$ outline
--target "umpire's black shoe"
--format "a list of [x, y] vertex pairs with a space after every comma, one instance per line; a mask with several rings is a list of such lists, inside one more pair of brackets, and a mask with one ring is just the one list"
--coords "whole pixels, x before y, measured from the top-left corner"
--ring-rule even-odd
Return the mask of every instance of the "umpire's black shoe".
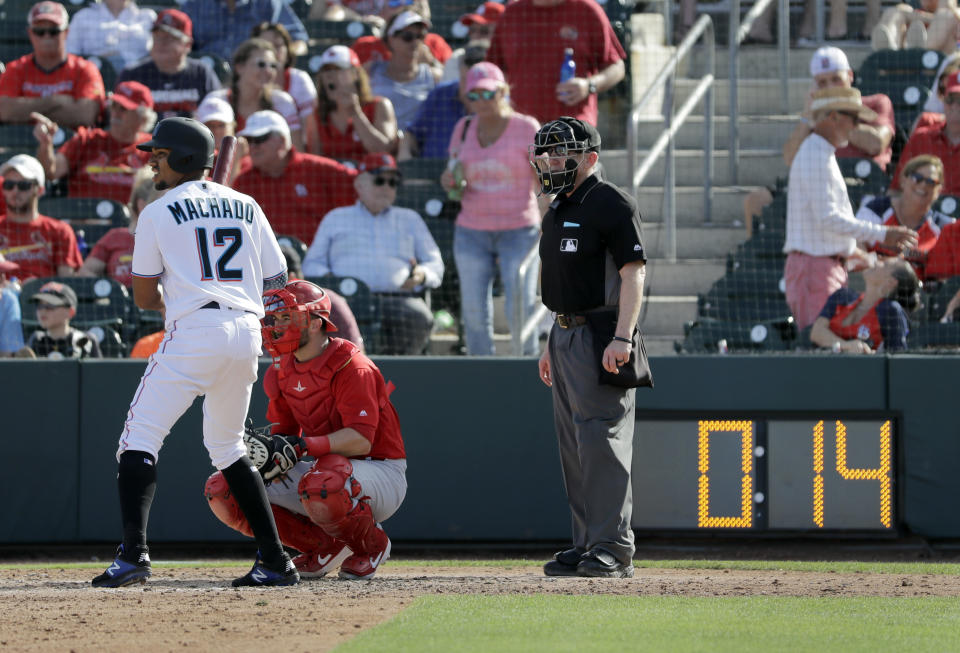
[[600, 548], [595, 548], [585, 553], [577, 566], [577, 575], [589, 577], [633, 577], [634, 573], [632, 561], [627, 564], [622, 564], [609, 552]]
[[583, 551], [576, 548], [571, 548], [556, 553], [553, 560], [547, 562], [544, 566], [544, 574], [547, 576], [578, 576], [577, 567], [583, 555]]
[[268, 566], [263, 560], [258, 550], [253, 568], [246, 574], [232, 581], [232, 587], [251, 586], [255, 587], [278, 586], [287, 586], [294, 585], [300, 582], [300, 577], [294, 564], [288, 554], [284, 552], [283, 557], [278, 564]]
[[122, 544], [118, 547], [115, 560], [103, 573], [95, 577], [92, 581], [93, 587], [108, 588], [116, 588], [138, 583], [145, 583], [147, 578], [151, 576], [151, 566], [147, 546], [137, 547], [128, 553]]

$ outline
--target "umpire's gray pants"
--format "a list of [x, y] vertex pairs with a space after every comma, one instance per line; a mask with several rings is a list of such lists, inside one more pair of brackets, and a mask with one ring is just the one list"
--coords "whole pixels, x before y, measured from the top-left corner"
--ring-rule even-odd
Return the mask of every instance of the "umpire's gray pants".
[[592, 332], [586, 325], [563, 329], [554, 323], [549, 339], [555, 424], [566, 491], [571, 511], [574, 546], [585, 551], [598, 547], [608, 551], [624, 564], [631, 560], [635, 550], [633, 533], [631, 529], [632, 495], [631, 479], [632, 451], [635, 423], [635, 389], [628, 390], [599, 384], [598, 379], [601, 363], [594, 353]]

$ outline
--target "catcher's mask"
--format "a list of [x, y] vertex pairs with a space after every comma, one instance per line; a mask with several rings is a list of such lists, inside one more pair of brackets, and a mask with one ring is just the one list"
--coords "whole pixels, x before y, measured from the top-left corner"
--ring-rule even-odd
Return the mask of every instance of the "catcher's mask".
[[326, 332], [337, 332], [337, 328], [330, 320], [331, 302], [329, 296], [321, 287], [304, 280], [296, 280], [287, 284], [284, 288], [268, 290], [263, 295], [265, 316], [261, 321], [264, 346], [271, 355], [275, 357], [295, 351], [300, 347], [302, 330], [308, 327], [311, 316], [321, 319]]
[[577, 171], [587, 158], [579, 156], [587, 152], [598, 152], [600, 147], [600, 137], [596, 129], [580, 120], [565, 116], [542, 125], [535, 135], [533, 144], [528, 147], [529, 161], [538, 176], [541, 188], [539, 193], [551, 195], [570, 192], [575, 188]]

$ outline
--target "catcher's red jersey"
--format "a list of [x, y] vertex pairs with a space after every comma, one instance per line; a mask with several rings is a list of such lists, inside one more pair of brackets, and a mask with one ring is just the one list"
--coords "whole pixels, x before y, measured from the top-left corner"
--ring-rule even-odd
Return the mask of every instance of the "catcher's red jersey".
[[367, 456], [374, 459], [401, 459], [406, 457], [397, 412], [388, 397], [389, 391], [380, 370], [352, 342], [338, 338], [331, 338], [330, 343], [320, 356], [303, 363], [297, 361], [292, 354], [282, 356], [278, 367], [272, 364], [264, 376], [264, 387], [269, 400], [267, 419], [274, 424], [272, 432], [293, 435], [316, 436], [327, 435], [342, 428], [353, 428], [371, 442], [371, 450]]

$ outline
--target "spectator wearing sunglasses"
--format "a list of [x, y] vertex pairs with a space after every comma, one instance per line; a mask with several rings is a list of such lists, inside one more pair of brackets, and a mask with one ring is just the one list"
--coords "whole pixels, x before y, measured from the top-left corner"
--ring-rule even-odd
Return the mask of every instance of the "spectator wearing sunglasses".
[[244, 171], [235, 179], [234, 188], [238, 191], [252, 196], [260, 205], [277, 235], [293, 236], [309, 245], [319, 223], [327, 213], [337, 207], [353, 204], [357, 200], [353, 182], [356, 172], [329, 158], [301, 152], [292, 148], [288, 123], [274, 111], [258, 111], [250, 116], [243, 130], [239, 133], [249, 144], [249, 164], [244, 164]]
[[100, 0], [80, 9], [71, 20], [72, 26], [67, 37], [67, 51], [82, 56], [97, 56], [108, 60], [117, 71], [140, 60], [147, 55], [151, 39], [151, 31], [157, 15], [153, 9], [141, 8], [132, 0]]
[[862, 103], [858, 89], [833, 87], [816, 91], [812, 97], [811, 106], [814, 128], [798, 149], [790, 167], [787, 200], [786, 238], [783, 250], [787, 255], [785, 268], [786, 300], [798, 327], [802, 329], [812, 325], [829, 297], [838, 289], [847, 285], [848, 258], [853, 268], [875, 264], [876, 257], [869, 257], [857, 246], [858, 242], [869, 244], [880, 242], [886, 248], [897, 253], [917, 248], [916, 231], [902, 225], [885, 226], [855, 217], [849, 199], [845, 183], [834, 153], [849, 142], [850, 134], [861, 121], [876, 120], [876, 114]]
[[[377, 34], [384, 34], [392, 18], [401, 13], [408, 11], [414, 12], [429, 22], [432, 17], [428, 0], [381, 0], [379, 13], [375, 15], [363, 15], [362, 20], [373, 25]], [[358, 55], [362, 64], [367, 68], [374, 62], [389, 60], [392, 55], [386, 40], [377, 36], [362, 36], [350, 46]], [[430, 31], [424, 38], [425, 47], [418, 50], [418, 55], [423, 62], [433, 65], [446, 62], [451, 55], [452, 49], [443, 37]], [[314, 7], [319, 6], [315, 2]]]
[[33, 5], [27, 16], [28, 33], [33, 52], [6, 64], [6, 70], [0, 77], [0, 123], [30, 123], [32, 113], [41, 113], [69, 128], [95, 125], [105, 95], [102, 77], [94, 64], [73, 54], [68, 54], [66, 46], [69, 18], [66, 9], [59, 3], [46, 0]]
[[324, 218], [303, 261], [303, 273], [308, 276], [334, 275], [355, 277], [367, 284], [380, 301], [382, 316], [382, 347], [375, 353], [391, 355], [423, 354], [428, 343], [433, 324], [433, 315], [420, 293], [426, 288], [437, 288], [443, 279], [444, 265], [437, 245], [420, 215], [411, 209], [393, 206], [401, 179], [394, 158], [388, 154], [368, 154], [357, 168], [360, 172], [354, 183], [359, 200], [352, 206], [335, 209]]
[[322, 53], [316, 79], [319, 92], [319, 104], [314, 121], [318, 137], [315, 146], [311, 147], [311, 152], [342, 161], [360, 162], [366, 154], [392, 151], [396, 145], [397, 125], [392, 104], [389, 99], [372, 95], [367, 75], [354, 52], [346, 46], [335, 44]]
[[298, 151], [305, 151], [305, 146], [300, 116], [294, 99], [279, 87], [282, 82], [280, 76], [281, 66], [273, 45], [267, 40], [260, 38], [252, 38], [243, 42], [233, 54], [230, 87], [211, 92], [203, 99], [218, 98], [227, 100], [233, 108], [238, 129], [242, 130], [248, 117], [258, 111], [271, 110], [281, 115], [288, 123], [293, 145]]
[[891, 190], [901, 190], [902, 169], [906, 162], [919, 154], [930, 154], [940, 158], [944, 166], [944, 175], [942, 192], [951, 195], [960, 195], [960, 71], [949, 74], [944, 83], [943, 101], [944, 105], [944, 123], [936, 124], [917, 128], [910, 137], [901, 153], [900, 162], [891, 184]]
[[240, 44], [255, 26], [265, 22], [282, 24], [293, 39], [292, 52], [299, 55], [306, 51], [308, 35], [304, 26], [288, 2], [284, 0], [187, 0], [179, 8], [193, 19], [194, 27], [195, 50], [209, 52], [228, 60]]
[[2, 190], [6, 210], [4, 215], [0, 215], [0, 252], [7, 260], [19, 265], [18, 277], [23, 280], [35, 277], [72, 276], [83, 262], [73, 230], [66, 222], [38, 214], [38, 199], [44, 193], [45, 177], [42, 165], [35, 158], [25, 154], [18, 154], [6, 161], [0, 168], [0, 173], [3, 177]]
[[264, 22], [254, 28], [251, 36], [265, 39], [274, 46], [281, 68], [281, 73], [277, 81], [278, 86], [292, 97], [296, 105], [304, 134], [304, 140], [308, 148], [317, 141], [316, 125], [311, 121], [318, 104], [318, 94], [314, 81], [307, 72], [294, 66], [296, 57], [293, 51], [293, 39], [282, 24]]
[[419, 108], [442, 75], [442, 67], [436, 62], [428, 63], [423, 60], [423, 55], [427, 50], [423, 43], [430, 26], [428, 21], [412, 11], [406, 11], [393, 17], [388, 23], [384, 39], [391, 54], [390, 60], [371, 63], [369, 70], [373, 94], [388, 98], [393, 104], [398, 124], [401, 128], [413, 121]]
[[402, 130], [398, 154], [398, 159], [405, 160], [415, 157], [430, 158], [447, 158], [450, 138], [457, 123], [467, 113], [466, 78], [468, 70], [474, 65], [484, 60], [489, 47], [489, 41], [470, 41], [464, 49], [464, 56], [459, 59], [460, 76], [456, 81], [442, 83], [432, 90], [418, 110], [415, 119]]
[[[473, 12], [465, 14], [459, 18], [458, 22], [468, 28], [468, 43], [480, 41], [488, 42], [492, 39], [497, 23], [505, 8], [504, 3], [488, 1], [482, 4]], [[444, 72], [440, 82], [458, 81], [461, 79], [460, 70], [466, 51], [466, 46], [453, 51], [450, 57], [444, 64]], [[466, 66], [468, 68], [476, 62], [472, 62]]]
[[[906, 163], [901, 173], [901, 193], [895, 196], [885, 195], [875, 198], [863, 205], [857, 213], [857, 218], [881, 225], [893, 226], [902, 225], [917, 232], [917, 246], [902, 252], [902, 256], [912, 265], [920, 280], [927, 280], [926, 265], [928, 256], [938, 241], [942, 228], [955, 220], [931, 209], [940, 194], [944, 170], [940, 158], [930, 155], [919, 155]], [[900, 252], [876, 243], [867, 248], [883, 257], [900, 256]]]
[[[529, 163], [528, 148], [540, 126], [535, 118], [515, 112], [509, 103], [509, 90], [501, 70], [491, 62], [480, 62], [470, 68], [465, 83], [467, 107], [472, 116], [459, 120], [450, 139], [449, 155], [462, 163], [466, 185], [455, 227], [454, 254], [460, 281], [462, 316], [467, 352], [471, 355], [494, 355], [492, 292], [493, 282], [498, 265], [506, 296], [506, 306], [512, 307], [517, 293], [521, 294], [526, 315], [532, 311], [536, 296], [537, 275], [528, 275], [526, 286], [517, 288], [514, 281], [520, 264], [538, 241], [542, 214], [537, 199], [538, 180]], [[536, 354], [536, 339], [534, 334], [523, 345], [523, 355]], [[440, 181], [447, 190], [453, 186], [454, 180], [450, 171], [445, 171]]]
[[138, 150], [136, 146], [152, 137], [149, 133], [156, 119], [150, 90], [138, 81], [119, 82], [109, 99], [110, 125], [105, 129], [98, 128], [92, 129], [82, 128], [54, 154], [53, 137], [59, 127], [47, 117], [39, 114], [32, 114], [35, 121], [34, 135], [38, 142], [37, 157], [43, 165], [49, 179], [59, 179], [69, 175], [68, 193], [72, 197], [100, 197], [124, 202], [128, 200], [136, 171], [147, 164], [149, 153]]

